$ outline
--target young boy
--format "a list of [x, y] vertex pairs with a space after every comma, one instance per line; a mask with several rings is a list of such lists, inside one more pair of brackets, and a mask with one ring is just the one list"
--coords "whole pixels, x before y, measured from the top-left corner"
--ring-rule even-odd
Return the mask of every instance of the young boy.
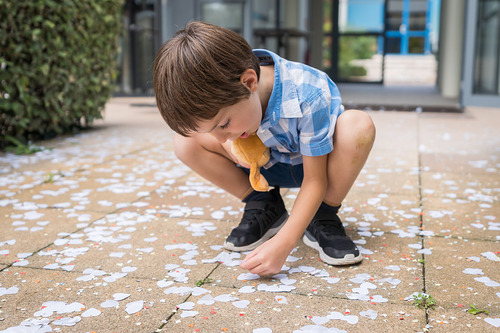
[[[280, 271], [286, 259], [302, 235], [305, 244], [318, 250], [323, 261], [335, 265], [346, 265], [359, 262], [363, 259], [355, 245], [347, 235], [337, 214], [341, 204], [365, 163], [375, 139], [375, 128], [368, 114], [355, 110], [344, 111], [338, 89], [327, 75], [306, 65], [286, 60], [267, 50], [252, 50], [243, 37], [229, 30], [201, 22], [191, 22], [160, 48], [154, 66], [154, 85], [157, 104], [165, 121], [177, 133], [174, 138], [174, 150], [179, 159], [204, 178], [242, 200], [246, 204], [241, 222], [230, 234], [225, 243], [226, 248], [233, 251], [251, 251], [241, 263], [242, 268], [260, 276], [271, 275]], [[245, 138], [255, 132], [271, 152], [270, 161], [260, 170], [274, 189], [268, 192], [255, 192], [250, 186], [247, 168], [231, 154], [231, 142], [237, 138]], [[289, 217], [279, 191], [279, 187], [301, 187]]]

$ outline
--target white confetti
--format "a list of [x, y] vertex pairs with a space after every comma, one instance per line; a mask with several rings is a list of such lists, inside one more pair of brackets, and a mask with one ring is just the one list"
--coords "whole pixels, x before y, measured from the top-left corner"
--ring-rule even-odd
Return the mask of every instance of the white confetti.
[[475, 269], [471, 268], [467, 268], [462, 271], [462, 272], [466, 274], [477, 275], [484, 275], [483, 271], [481, 270], [483, 269]]
[[144, 301], [135, 301], [127, 304], [125, 310], [128, 314], [134, 314], [142, 310], [144, 305]]
[[16, 286], [15, 286], [8, 288], [0, 287], [0, 296], [7, 295], [17, 294], [19, 290], [20, 289]]
[[288, 302], [287, 303], [287, 298], [284, 296], [275, 296], [275, 301], [279, 304], [287, 304]]
[[332, 320], [342, 320], [347, 322], [350, 324], [357, 324], [359, 320], [358, 316], [352, 315], [345, 315], [339, 312], [333, 311], [335, 312], [331, 312], [327, 317]]
[[54, 320], [52, 323], [54, 325], [69, 326], [73, 326], [77, 324], [77, 323], [81, 321], [81, 317], [79, 316], [77, 316], [73, 318], [69, 317], [66, 317]]
[[197, 303], [199, 304], [206, 305], [211, 305], [215, 303], [214, 297], [209, 294], [208, 294], [199, 299]]
[[252, 333], [272, 333], [272, 330], [269, 328], [257, 328], [252, 331]]
[[242, 273], [236, 278], [241, 281], [244, 280], [249, 280], [247, 281], [259, 279], [260, 277], [259, 275], [251, 273]]
[[100, 312], [99, 310], [94, 308], [90, 308], [81, 314], [81, 317], [93, 317], [97, 316], [101, 314], [101, 310]]
[[484, 284], [489, 287], [500, 287], [500, 283], [494, 281], [487, 277], [481, 277], [479, 278], [475, 278], [473, 279]]
[[241, 287], [238, 291], [241, 293], [252, 293], [256, 291], [254, 287], [252, 286], [243, 286], [245, 287]]
[[118, 301], [114, 300], [106, 300], [106, 301], [101, 303], [100, 306], [103, 308], [108, 308], [115, 307], [119, 306], [119, 305]]
[[489, 318], [485, 318], [484, 321], [497, 328], [500, 327], [500, 318], [493, 318], [487, 317]]
[[490, 251], [482, 253], [481, 254], [481, 255], [489, 260], [496, 261], [500, 261], [500, 258], [494, 253]]
[[326, 316], [324, 317], [318, 316], [314, 316], [310, 319], [317, 325], [321, 325], [326, 323], [330, 321], [330, 318]]
[[184, 303], [183, 303], [176, 305], [176, 307], [182, 310], [192, 310], [194, 308], [195, 304], [194, 302], [186, 302]]
[[360, 312], [360, 316], [368, 318], [373, 320], [377, 318], [378, 314], [377, 311], [369, 309], [369, 310]]
[[241, 300], [233, 302], [232, 301], [232, 305], [236, 307], [237, 308], [242, 309], [247, 308], [250, 303], [250, 301], [246, 300]]
[[340, 280], [340, 278], [332, 277], [327, 278], [323, 279], [328, 282], [330, 284], [334, 284], [339, 282]]
[[181, 314], [181, 318], [192, 317], [193, 317], [199, 314], [199, 312], [195, 311], [183, 311]]
[[117, 301], [120, 301], [125, 299], [131, 296], [131, 294], [121, 293], [116, 293], [114, 294], [113, 295], [113, 299]]
[[399, 266], [397, 265], [392, 265], [384, 267], [389, 270], [395, 271], [399, 271], [401, 270]]

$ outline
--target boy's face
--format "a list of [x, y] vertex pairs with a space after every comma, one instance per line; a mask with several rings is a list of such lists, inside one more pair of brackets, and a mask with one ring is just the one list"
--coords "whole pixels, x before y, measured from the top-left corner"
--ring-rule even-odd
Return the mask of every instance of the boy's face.
[[245, 138], [256, 131], [259, 127], [263, 117], [262, 107], [260, 102], [258, 93], [254, 92], [247, 98], [231, 106], [222, 108], [214, 119], [203, 121], [198, 124], [198, 133], [211, 133], [220, 143], [224, 143], [228, 140], [232, 141], [240, 137]]

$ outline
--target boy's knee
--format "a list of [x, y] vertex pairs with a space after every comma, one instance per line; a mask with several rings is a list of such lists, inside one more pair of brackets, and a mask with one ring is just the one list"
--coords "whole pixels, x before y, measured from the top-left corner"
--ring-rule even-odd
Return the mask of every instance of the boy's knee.
[[347, 110], [342, 115], [342, 121], [347, 123], [346, 128], [358, 138], [359, 143], [368, 144], [372, 144], [375, 138], [376, 132], [375, 126], [369, 114], [363, 111], [357, 110]]

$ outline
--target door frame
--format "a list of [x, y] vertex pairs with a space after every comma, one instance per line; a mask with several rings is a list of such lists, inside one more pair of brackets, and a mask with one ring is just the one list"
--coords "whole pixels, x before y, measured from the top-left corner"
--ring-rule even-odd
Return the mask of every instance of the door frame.
[[[379, 32], [370, 31], [362, 32], [340, 32], [339, 25], [339, 12], [340, 0], [333, 0], [332, 5], [331, 16], [332, 28], [330, 32], [323, 32], [323, 38], [330, 37], [332, 41], [331, 52], [331, 59], [332, 67], [326, 72], [335, 82], [342, 83], [352, 83], [375, 84], [384, 84], [385, 60], [386, 51], [385, 44], [386, 24], [384, 23], [384, 29]], [[357, 81], [339, 78], [339, 67], [340, 59], [339, 55], [340, 49], [340, 37], [361, 37], [363, 36], [368, 36], [377, 37], [377, 44], [382, 53], [381, 74], [380, 80], [370, 81]], [[384, 20], [385, 22], [386, 16], [387, 0], [384, 0]], [[379, 47], [381, 43], [383, 47]]]
[[496, 107], [500, 107], [500, 94], [496, 95], [480, 94], [474, 93], [474, 72], [475, 54], [477, 39], [478, 14], [479, 0], [469, 0], [467, 2], [465, 26], [464, 59], [463, 63], [461, 89], [461, 105], [468, 106], [475, 106]]

